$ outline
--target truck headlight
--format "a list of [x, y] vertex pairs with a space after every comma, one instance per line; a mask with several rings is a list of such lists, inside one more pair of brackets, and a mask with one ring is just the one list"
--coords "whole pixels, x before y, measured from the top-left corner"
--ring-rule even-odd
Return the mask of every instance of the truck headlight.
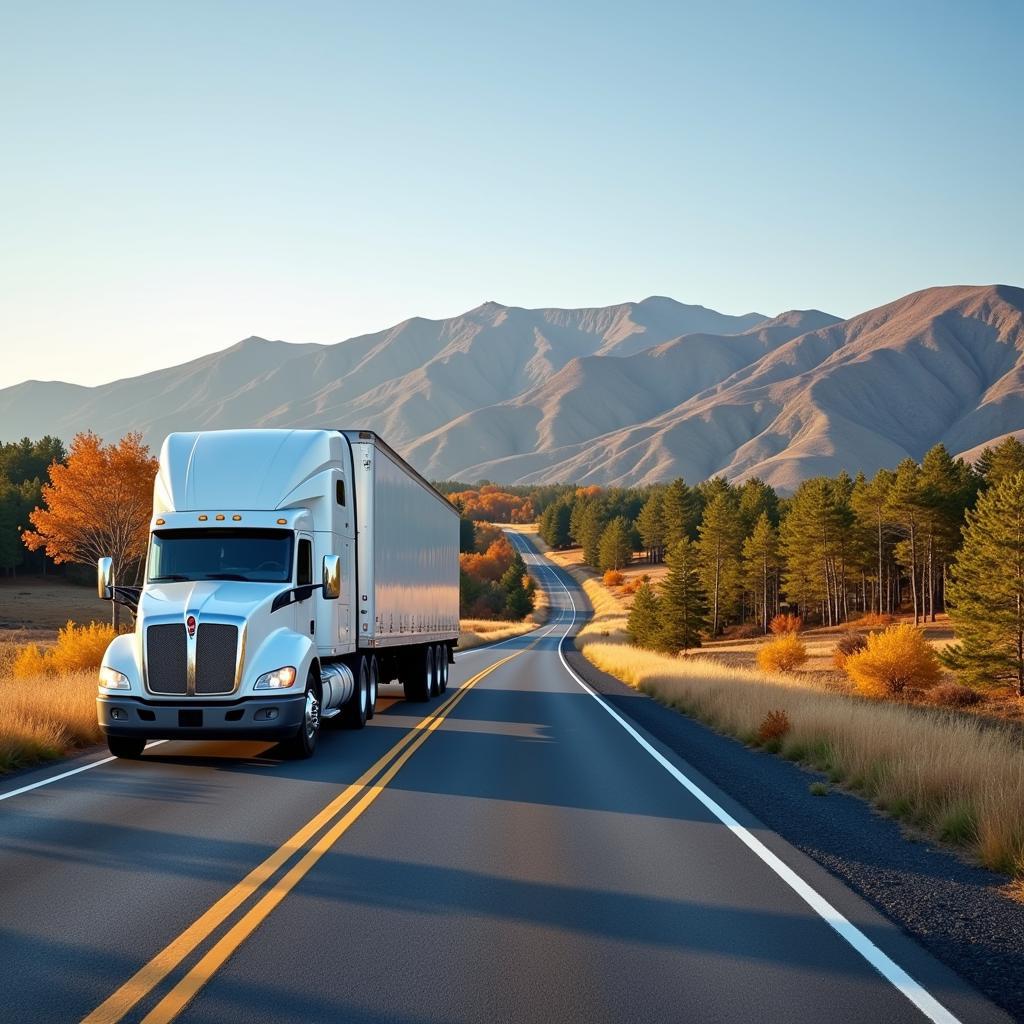
[[254, 685], [254, 689], [281, 689], [290, 687], [294, 684], [296, 677], [296, 668], [291, 666], [285, 666], [259, 676]]
[[108, 666], [102, 666], [99, 671], [99, 687], [106, 689], [128, 690], [132, 687], [127, 676], [120, 672]]

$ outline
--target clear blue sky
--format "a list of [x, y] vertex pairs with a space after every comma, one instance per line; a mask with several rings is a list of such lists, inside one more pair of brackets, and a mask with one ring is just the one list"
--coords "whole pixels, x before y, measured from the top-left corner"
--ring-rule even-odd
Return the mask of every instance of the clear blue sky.
[[953, 283], [1024, 283], [1024, 77], [1021, 70], [1024, 4], [1011, 0], [865, 2], [537, 3], [128, 2], [8, 3], [0, 11], [0, 387], [28, 377], [95, 383], [181, 361], [252, 335], [329, 343], [415, 315], [446, 317], [490, 299], [516, 305], [601, 305], [660, 293], [734, 313], [815, 306], [847, 316], [924, 286]]

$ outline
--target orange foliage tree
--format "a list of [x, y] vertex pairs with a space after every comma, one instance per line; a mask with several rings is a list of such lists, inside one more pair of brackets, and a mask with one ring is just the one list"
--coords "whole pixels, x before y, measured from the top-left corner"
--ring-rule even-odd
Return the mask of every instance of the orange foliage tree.
[[484, 485], [478, 490], [468, 490], [448, 495], [449, 502], [460, 506], [465, 517], [472, 520], [508, 523], [530, 523], [537, 517], [530, 498], [504, 492], [496, 485]]
[[469, 576], [488, 581], [498, 581], [512, 564], [515, 552], [509, 541], [502, 535], [490, 543], [484, 552], [464, 553], [460, 555], [460, 568]]
[[154, 482], [158, 464], [138, 433], [129, 433], [115, 444], [104, 445], [102, 439], [90, 431], [76, 435], [71, 444], [66, 463], [53, 462], [49, 468], [49, 482], [42, 487], [43, 508], [36, 507], [29, 517], [33, 529], [22, 532], [22, 540], [29, 550], [43, 549], [57, 563], [94, 564], [99, 557], [111, 556], [116, 580], [123, 583], [122, 574], [130, 574], [136, 582], [145, 556]]

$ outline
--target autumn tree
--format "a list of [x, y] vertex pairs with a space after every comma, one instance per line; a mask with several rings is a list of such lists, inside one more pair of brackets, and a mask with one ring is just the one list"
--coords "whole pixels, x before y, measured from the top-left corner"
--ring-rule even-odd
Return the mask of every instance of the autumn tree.
[[154, 481], [158, 464], [138, 433], [129, 433], [118, 442], [106, 446], [94, 432], [76, 434], [65, 463], [53, 462], [49, 468], [49, 483], [42, 485], [41, 496], [45, 507], [37, 507], [29, 517], [33, 529], [21, 534], [28, 550], [42, 549], [57, 563], [94, 564], [102, 556], [112, 557], [115, 580], [137, 582], [146, 551]]
[[719, 491], [706, 507], [699, 529], [698, 554], [701, 582], [708, 600], [712, 638], [718, 634], [723, 615], [731, 609], [738, 590], [742, 536], [740, 519], [736, 503], [727, 491]]
[[967, 513], [963, 544], [952, 566], [947, 592], [958, 643], [947, 650], [945, 657], [968, 681], [976, 683], [1011, 682], [1020, 696], [1024, 696], [1024, 471], [1002, 477], [999, 483], [982, 494], [975, 509]]
[[656, 644], [661, 649], [673, 653], [700, 646], [702, 630], [706, 629], [705, 598], [701, 584], [701, 569], [695, 547], [688, 538], [682, 538], [669, 549], [666, 559], [669, 571], [662, 584], [658, 602], [659, 626]]

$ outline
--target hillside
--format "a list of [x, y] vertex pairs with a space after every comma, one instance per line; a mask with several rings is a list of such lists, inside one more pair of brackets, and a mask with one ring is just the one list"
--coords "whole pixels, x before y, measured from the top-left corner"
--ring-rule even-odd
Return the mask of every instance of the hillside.
[[975, 452], [989, 440], [1024, 429], [1024, 290], [1000, 285], [929, 288], [843, 321], [816, 310], [735, 317], [661, 297], [600, 308], [531, 310], [490, 302], [445, 321], [414, 318], [387, 330], [332, 345], [294, 345], [254, 338], [190, 363], [90, 389], [66, 383], [31, 381], [0, 391], [0, 439], [54, 433], [66, 438], [88, 427], [109, 438], [136, 428], [155, 446], [169, 430], [242, 426], [364, 426], [376, 429], [432, 477], [513, 481], [650, 482], [681, 474], [692, 480], [722, 472], [736, 479], [758, 474], [785, 491], [810, 474], [887, 467], [942, 440], [954, 453]]

